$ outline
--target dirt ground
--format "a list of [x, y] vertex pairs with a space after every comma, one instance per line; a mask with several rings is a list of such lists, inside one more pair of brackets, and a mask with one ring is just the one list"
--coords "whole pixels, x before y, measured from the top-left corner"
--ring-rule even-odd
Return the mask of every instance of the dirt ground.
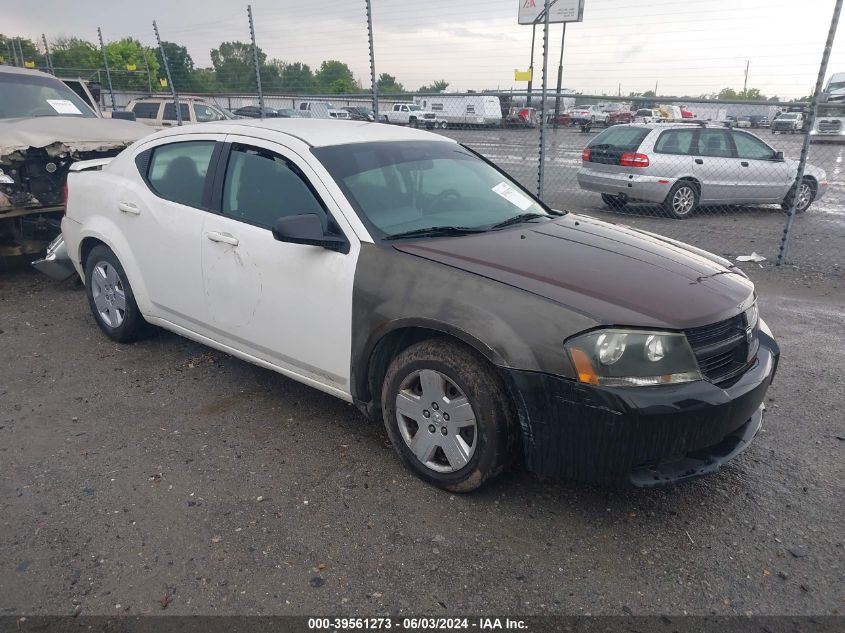
[[381, 429], [371, 425], [350, 405], [275, 374], [164, 332], [139, 344], [124, 347], [107, 340], [95, 326], [81, 290], [24, 270], [0, 275], [0, 614], [427, 614], [835, 614], [845, 612], [845, 527], [843, 484], [845, 472], [845, 346], [842, 335], [845, 294], [842, 282], [777, 270], [756, 270], [762, 314], [779, 338], [784, 357], [768, 399], [764, 429], [750, 449], [718, 475], [673, 488], [653, 490], [611, 490], [564, 482], [541, 482], [517, 468], [471, 496], [456, 496], [428, 487], [401, 466]]

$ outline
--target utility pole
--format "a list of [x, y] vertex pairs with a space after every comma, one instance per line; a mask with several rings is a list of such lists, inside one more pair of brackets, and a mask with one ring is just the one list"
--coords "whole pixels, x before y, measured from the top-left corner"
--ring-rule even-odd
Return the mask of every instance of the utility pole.
[[562, 82], [562, 69], [567, 23], [563, 22], [563, 27], [561, 43], [561, 47], [559, 63], [557, 79], [557, 92], [555, 104], [555, 109], [554, 122], [553, 126], [555, 130], [558, 128], [558, 121], [560, 113]]
[[45, 60], [48, 71], [49, 72], [54, 75], [55, 74], [49, 49], [45, 34], [42, 34], [42, 40], [45, 50]]
[[263, 94], [260, 73], [260, 69], [257, 51], [254, 25], [251, 5], [248, 5], [247, 9], [248, 13], [249, 25], [252, 48], [252, 53], [255, 71], [257, 88], [259, 101], [260, 116], [261, 120], [265, 118], [265, 111]]
[[544, 192], [545, 161], [546, 141], [546, 129], [547, 125], [546, 116], [547, 86], [549, 22], [549, 10], [551, 5], [554, 0], [544, 0], [543, 51], [541, 98], [541, 120], [539, 149], [538, 180], [537, 197], [542, 201]]
[[21, 66], [21, 67], [25, 67], [26, 65], [24, 54], [22, 47], [22, 45], [21, 38], [17, 38], [18, 50], [20, 58]]
[[371, 84], [372, 86], [372, 104], [374, 116], [374, 121], [378, 121], [379, 117], [378, 113], [379, 109], [378, 89], [376, 75], [374, 48], [374, 41], [372, 21], [372, 17], [371, 0], [366, 0], [366, 9], [369, 45]]
[[173, 83], [166, 55], [162, 45], [156, 22], [155, 19], [152, 24], [159, 50], [165, 70], [167, 80], [170, 87], [173, 98], [177, 123], [178, 127], [182, 125], [181, 107], [178, 98], [178, 96]]
[[108, 82], [112, 111], [116, 109], [114, 92], [108, 62], [101, 30], [98, 26], [98, 36]]
[[745, 72], [744, 86], [743, 91], [743, 95], [747, 95], [747, 87], [749, 70], [750, 64], [750, 60], [747, 60]]
[[655, 97], [657, 97], [658, 91], [658, 84], [659, 80], [656, 80], [655, 84], [655, 88], [654, 91]]
[[532, 25], [532, 34], [531, 47], [529, 71], [530, 75], [527, 88], [527, 98], [526, 107], [530, 108], [532, 101], [533, 74], [534, 68], [534, 54], [536, 34], [536, 20]]

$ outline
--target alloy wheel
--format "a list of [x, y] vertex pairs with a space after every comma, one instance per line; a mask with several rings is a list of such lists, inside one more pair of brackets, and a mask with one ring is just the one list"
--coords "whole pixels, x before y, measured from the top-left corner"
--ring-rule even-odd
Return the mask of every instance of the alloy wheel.
[[120, 327], [124, 321], [126, 313], [126, 296], [123, 282], [115, 267], [107, 261], [99, 261], [95, 266], [91, 276], [92, 296], [100, 319], [109, 327], [114, 329]]
[[403, 380], [396, 398], [396, 416], [401, 436], [417, 460], [428, 468], [439, 473], [450, 473], [458, 471], [467, 465], [474, 455], [478, 442], [478, 433], [475, 413], [467, 397], [455, 383], [437, 370], [424, 369], [412, 373]]
[[798, 213], [805, 211], [812, 201], [813, 194], [812, 187], [804, 181], [799, 188], [795, 208]]
[[684, 186], [677, 189], [674, 194], [671, 202], [674, 213], [679, 216], [684, 216], [690, 213], [694, 207], [695, 203], [695, 193], [690, 186]]

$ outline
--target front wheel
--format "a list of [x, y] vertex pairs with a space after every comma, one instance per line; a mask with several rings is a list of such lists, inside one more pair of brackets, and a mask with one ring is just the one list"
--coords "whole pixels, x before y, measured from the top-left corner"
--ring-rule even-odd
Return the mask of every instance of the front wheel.
[[[801, 214], [807, 211], [815, 197], [816, 191], [816, 187], [813, 181], [809, 179], [804, 179], [799, 187], [798, 192], [797, 200], [795, 200], [795, 214]], [[795, 189], [793, 188], [787, 195], [782, 204], [783, 211], [788, 212], [792, 204], [795, 197]]]
[[690, 216], [698, 206], [699, 196], [697, 187], [692, 183], [685, 181], [680, 181], [673, 186], [662, 205], [665, 212], [668, 216], [677, 219], [684, 219]]
[[122, 343], [128, 343], [141, 339], [150, 332], [150, 326], [144, 319], [137, 305], [125, 271], [113, 251], [103, 244], [92, 249], [85, 263], [85, 281], [87, 298], [93, 315], [99, 327], [109, 338]]
[[514, 410], [504, 386], [491, 365], [473, 350], [444, 339], [432, 339], [410, 346], [393, 360], [386, 374], [382, 388], [382, 403], [385, 427], [395, 449], [406, 464], [422, 479], [444, 489], [455, 492], [470, 492], [502, 471], [514, 456], [517, 436]]

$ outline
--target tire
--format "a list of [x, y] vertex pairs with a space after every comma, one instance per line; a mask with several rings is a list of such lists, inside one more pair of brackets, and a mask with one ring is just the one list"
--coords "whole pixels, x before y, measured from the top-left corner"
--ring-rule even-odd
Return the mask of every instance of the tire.
[[416, 117], [411, 117], [409, 120], [409, 126], [416, 128], [418, 127], [418, 121]]
[[683, 219], [688, 218], [697, 209], [699, 201], [699, 192], [697, 187], [694, 183], [687, 181], [679, 181], [673, 186], [662, 205], [663, 209], [667, 216], [677, 219]]
[[[500, 473], [513, 459], [518, 438], [516, 416], [505, 388], [492, 366], [474, 350], [445, 339], [431, 339], [411, 346], [399, 354], [390, 364], [382, 386], [382, 406], [384, 423], [392, 444], [406, 465], [422, 479], [445, 490], [461, 493], [472, 491]], [[458, 414], [466, 424], [458, 426]]]
[[609, 116], [605, 118], [604, 123], [606, 127], [610, 127], [612, 125], [610, 117]]
[[627, 201], [623, 197], [607, 194], [601, 194], [602, 201], [607, 207], [613, 210], [621, 210], [627, 206]]
[[440, 123], [440, 127], [443, 131], [444, 130], [448, 129], [448, 122], [444, 121]]
[[99, 245], [92, 249], [85, 262], [85, 283], [88, 302], [95, 320], [102, 331], [111, 339], [123, 343], [129, 343], [140, 339], [149, 334], [152, 328], [144, 319], [139, 310], [126, 274], [116, 255], [107, 246]]
[[[817, 191], [817, 187], [814, 181], [806, 177], [802, 182], [802, 194], [796, 207], [795, 211], [796, 215], [805, 213], [809, 208], [814, 200]], [[786, 196], [781, 206], [784, 212], [788, 212], [792, 204], [795, 194], [794, 187]], [[803, 190], [806, 186], [806, 196]]]

